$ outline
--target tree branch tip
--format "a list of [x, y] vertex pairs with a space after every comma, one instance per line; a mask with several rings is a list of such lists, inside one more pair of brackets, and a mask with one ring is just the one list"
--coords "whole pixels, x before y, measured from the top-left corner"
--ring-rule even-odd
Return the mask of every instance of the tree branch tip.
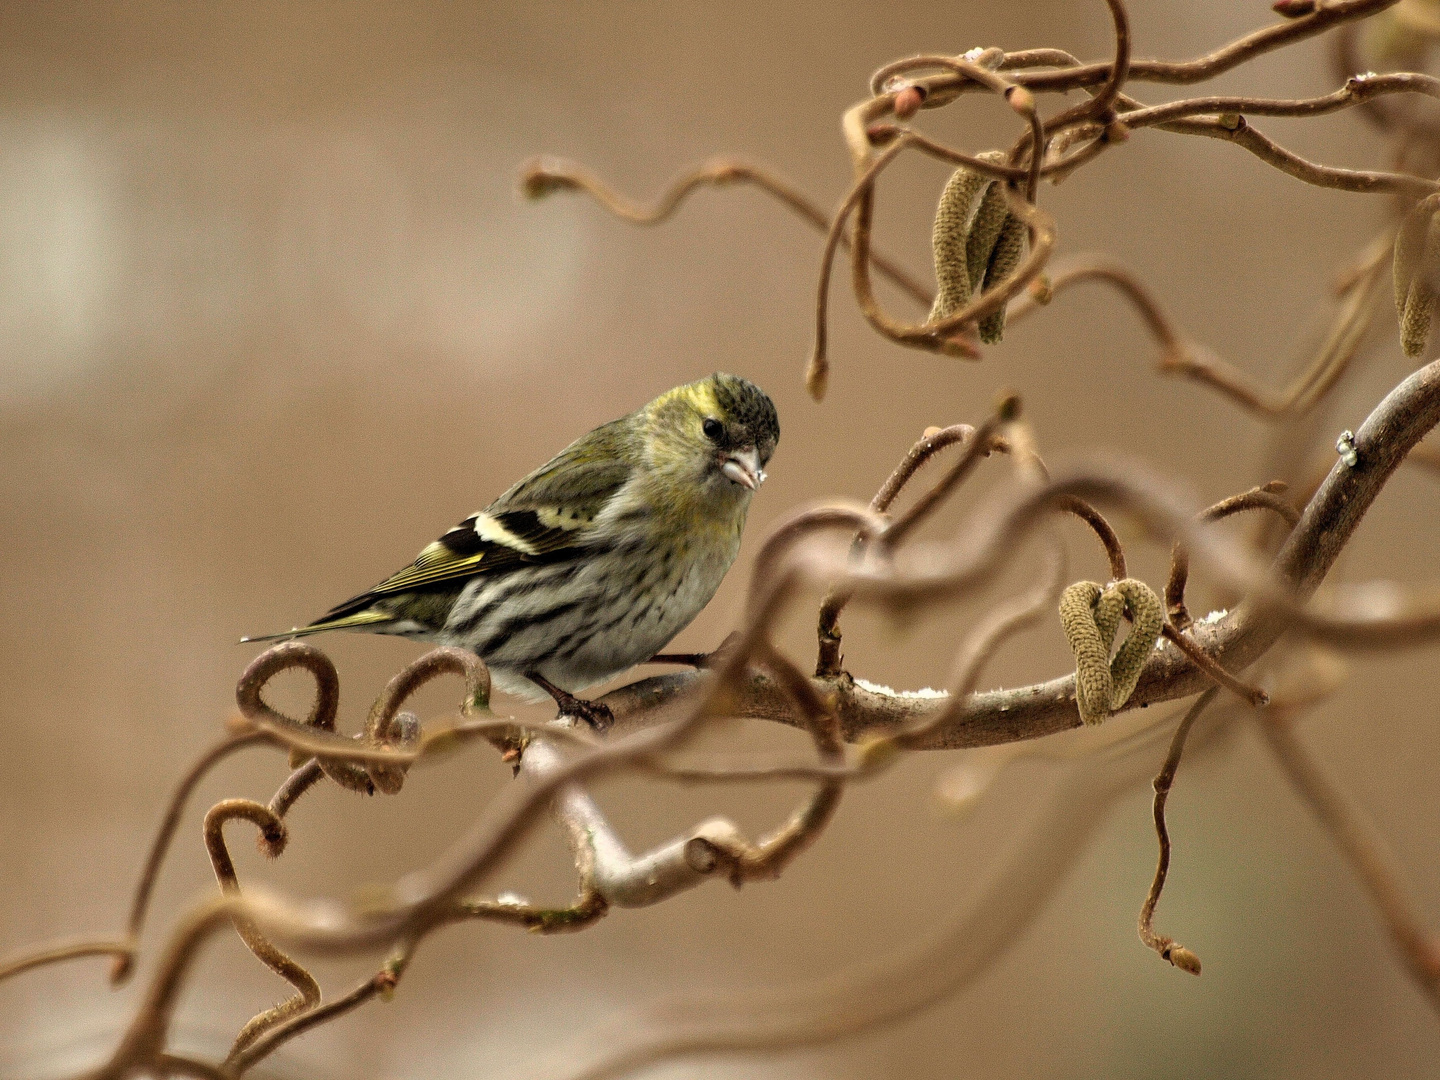
[[1004, 96], [1006, 101], [1012, 109], [1021, 115], [1028, 117], [1034, 115], [1036, 103], [1034, 96], [1028, 89], [1019, 85], [1013, 85], [1005, 91]]
[[814, 401], [819, 402], [823, 401], [828, 388], [829, 366], [828, 361], [818, 349], [812, 355], [805, 374], [805, 384], [808, 392]]
[[899, 90], [896, 94], [892, 108], [895, 116], [903, 121], [912, 117], [920, 108], [923, 104], [926, 96], [924, 91], [920, 86], [910, 85]]
[[275, 823], [278, 827], [271, 828], [269, 823], [260, 827], [257, 831], [256, 838], [256, 846], [260, 853], [267, 858], [272, 859], [278, 858], [284, 851], [288, 842], [288, 832], [282, 821]]
[[713, 873], [719, 866], [722, 860], [722, 854], [718, 846], [703, 836], [695, 836], [686, 841], [684, 852], [685, 862], [697, 873], [708, 875]]
[[118, 987], [128, 980], [134, 970], [135, 960], [135, 948], [132, 943], [130, 952], [116, 954], [112, 961], [108, 978], [112, 987]]
[[975, 361], [982, 359], [983, 353], [979, 346], [967, 333], [962, 331], [954, 336], [938, 339], [937, 346], [940, 352], [950, 357]]
[[1002, 391], [998, 397], [995, 408], [997, 418], [1003, 423], [1012, 423], [1020, 418], [1022, 410], [1022, 399], [1018, 394], [1010, 391]]
[[903, 134], [907, 130], [896, 124], [885, 122], [878, 122], [866, 126], [866, 138], [872, 146], [885, 146]]
[[1172, 944], [1162, 949], [1161, 956], [1174, 966], [1195, 976], [1200, 976], [1202, 966], [1199, 957], [1190, 950], [1179, 944]]
[[529, 159], [523, 163], [519, 180], [519, 189], [522, 196], [529, 200], [539, 200], [554, 192], [562, 190], [573, 190], [579, 186], [574, 177], [570, 175], [553, 159], [537, 156]]
[[260, 729], [250, 718], [237, 711], [227, 716], [223, 723], [227, 734], [236, 735], [248, 734]]

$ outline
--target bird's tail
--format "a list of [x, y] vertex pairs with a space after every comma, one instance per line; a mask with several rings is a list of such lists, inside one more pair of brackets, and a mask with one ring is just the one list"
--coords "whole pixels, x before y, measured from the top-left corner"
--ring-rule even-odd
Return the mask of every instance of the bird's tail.
[[395, 621], [393, 615], [374, 609], [367, 609], [337, 618], [327, 618], [308, 625], [273, 634], [243, 637], [239, 643], [267, 642], [288, 640], [328, 631], [357, 628]]

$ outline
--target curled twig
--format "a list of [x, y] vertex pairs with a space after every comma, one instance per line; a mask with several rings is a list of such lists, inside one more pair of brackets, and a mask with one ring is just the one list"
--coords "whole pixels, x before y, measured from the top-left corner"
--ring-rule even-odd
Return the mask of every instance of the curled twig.
[[[265, 1031], [319, 1003], [320, 987], [310, 972], [270, 942], [250, 920], [238, 916], [234, 921], [236, 932], [257, 959], [294, 986], [297, 993], [281, 1003], [252, 1017], [237, 1035], [228, 1060], [232, 1060]], [[258, 827], [261, 850], [270, 857], [278, 856], [283, 850], [288, 837], [284, 822], [264, 805], [243, 799], [228, 799], [216, 804], [207, 812], [204, 822], [204, 841], [218, 882], [224, 894], [231, 895], [240, 893], [239, 882], [223, 836], [223, 825], [230, 820], [246, 820]]]
[[1139, 917], [1138, 932], [1143, 943], [1173, 965], [1194, 975], [1201, 974], [1201, 961], [1193, 952], [1168, 937], [1156, 934], [1152, 928], [1154, 913], [1164, 887], [1170, 862], [1171, 846], [1165, 815], [1166, 802], [1191, 728], [1205, 708], [1212, 702], [1218, 691], [1212, 688], [1204, 693], [1187, 712], [1175, 732], [1165, 762], [1153, 781], [1154, 796], [1153, 814], [1159, 847], [1158, 861], [1153, 880]]
[[[696, 188], [707, 185], [723, 186], [734, 183], [750, 183], [777, 199], [784, 206], [823, 233], [829, 225], [829, 216], [795, 185], [765, 166], [730, 157], [714, 159], [683, 170], [648, 207], [625, 197], [577, 162], [551, 157], [535, 157], [522, 165], [521, 190], [530, 198], [540, 198], [559, 190], [578, 190], [590, 195], [613, 215], [637, 225], [652, 225], [666, 221]], [[916, 303], [928, 307], [932, 299], [931, 290], [890, 258], [873, 250], [870, 257], [876, 269]], [[842, 234], [838, 243], [848, 251], [851, 238]]]
[[[1286, 483], [1277, 480], [1225, 499], [1209, 507], [1198, 516], [1200, 521], [1218, 521], [1237, 513], [1257, 509], [1266, 509], [1275, 513], [1293, 528], [1300, 519], [1300, 512], [1280, 495], [1287, 489]], [[1183, 544], [1178, 543], [1172, 547], [1170, 572], [1165, 589], [1166, 612], [1169, 622], [1178, 630], [1186, 630], [1193, 622], [1183, 600], [1189, 572], [1189, 553]]]
[[116, 955], [110, 974], [112, 984], [122, 983], [133, 970], [133, 950], [140, 937], [155, 883], [165, 856], [180, 822], [184, 807], [200, 780], [220, 761], [235, 751], [267, 740], [260, 733], [237, 733], [226, 737], [206, 752], [195, 762], [176, 787], [151, 847], [134, 894], [127, 923], [126, 938], [131, 944], [131, 952]]
[[[420, 731], [412, 714], [397, 714], [403, 702], [431, 680], [446, 674], [460, 675], [466, 682], [466, 691], [460, 707], [461, 715], [467, 718], [489, 712], [490, 677], [486, 666], [474, 652], [451, 647], [443, 647], [432, 650], [408, 665], [390, 681], [374, 704], [367, 718], [362, 738], [368, 744], [379, 746], [392, 745], [406, 750], [418, 744]], [[403, 784], [406, 766], [371, 763], [366, 769], [375, 789], [390, 794], [399, 793]], [[509, 747], [498, 733], [495, 740], [503, 753]]]
[[1326, 337], [1311, 361], [1286, 389], [1278, 393], [1256, 386], [1252, 378], [1186, 334], [1144, 284], [1123, 265], [1100, 254], [1075, 257], [1056, 269], [1038, 292], [1033, 282], [1029, 294], [1010, 305], [1006, 322], [1013, 324], [1027, 317], [1075, 284], [1093, 280], [1113, 286], [1135, 309], [1162, 352], [1156, 368], [1162, 373], [1180, 376], [1210, 386], [1254, 414], [1268, 419], [1307, 414], [1336, 382], [1353, 359], [1373, 317], [1373, 299], [1390, 247], [1393, 231], [1387, 228], [1367, 247], [1355, 269]]
[[[925, 463], [946, 447], [973, 440], [977, 431], [968, 424], [958, 424], [943, 428], [928, 429], [906, 454], [871, 500], [870, 511], [879, 514], [885, 514], [899, 494]], [[841, 660], [840, 652], [841, 638], [837, 620], [848, 600], [847, 596], [832, 588], [828, 591], [821, 605], [817, 621], [817, 635], [819, 642], [816, 669], [816, 676], [832, 676], [839, 673]], [[858, 550], [858, 536], [854, 550]]]

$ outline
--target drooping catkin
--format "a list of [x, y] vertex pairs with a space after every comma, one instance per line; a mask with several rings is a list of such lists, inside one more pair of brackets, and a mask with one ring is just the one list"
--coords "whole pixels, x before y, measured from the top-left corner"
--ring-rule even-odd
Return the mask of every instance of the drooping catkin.
[[[931, 323], [955, 313], [986, 289], [1012, 273], [1022, 254], [1025, 235], [1024, 226], [1009, 212], [1003, 184], [962, 166], [953, 173], [938, 202], [932, 238], [937, 294], [928, 319]], [[979, 325], [981, 340], [996, 344], [1004, 332], [1004, 309], [986, 316]], [[997, 163], [1004, 161], [1004, 155], [994, 151], [981, 155], [984, 160]]]
[[1430, 329], [1432, 308], [1435, 295], [1418, 274], [1410, 288], [1401, 320], [1401, 342], [1403, 350], [1408, 357], [1417, 357], [1422, 354], [1427, 343]]
[[1162, 631], [1164, 619], [1163, 607], [1159, 598], [1144, 582], [1137, 579], [1125, 579], [1116, 583], [1114, 587], [1124, 597], [1133, 627], [1110, 663], [1113, 682], [1111, 708], [1118, 709], [1125, 703], [1134, 691], [1144, 667]]
[[1077, 706], [1083, 722], [1088, 725], [1100, 723], [1109, 714], [1113, 688], [1109, 653], [1123, 608], [1123, 599], [1115, 592], [1108, 599], [1100, 585], [1089, 581], [1074, 583], [1062, 592], [1059, 609], [1063, 629], [1076, 659], [1076, 688]]
[[993, 181], [962, 166], [953, 173], [942, 192], [937, 208], [932, 237], [937, 292], [928, 320], [936, 321], [965, 306], [971, 298], [971, 279], [968, 271], [967, 240], [978, 203]]
[[[1157, 595], [1144, 582], [1128, 578], [1103, 587], [1093, 582], [1076, 582], [1063, 591], [1059, 608], [1063, 630], [1076, 658], [1076, 699], [1082, 721], [1088, 725], [1099, 724], [1125, 703], [1132, 694], [1163, 627], [1163, 609]], [[1109, 653], [1122, 616], [1128, 608], [1132, 628], [1112, 660]]]
[[[1021, 260], [1026, 234], [1025, 226], [1016, 217], [1008, 213], [992, 254], [989, 266], [983, 280], [983, 288], [988, 290], [1013, 273]], [[995, 344], [1001, 340], [1005, 324], [1005, 309], [1002, 307], [981, 320], [979, 324], [979, 337], [985, 344]]]
[[1396, 237], [1392, 269], [1402, 348], [1407, 356], [1416, 357], [1424, 352], [1428, 339], [1436, 297], [1436, 287], [1440, 280], [1440, 219], [1440, 215], [1426, 213], [1418, 208], [1406, 216]]
[[972, 294], [977, 294], [983, 290], [986, 274], [998, 239], [1009, 215], [1002, 185], [993, 181], [988, 187], [977, 211], [966, 242], [966, 263]]

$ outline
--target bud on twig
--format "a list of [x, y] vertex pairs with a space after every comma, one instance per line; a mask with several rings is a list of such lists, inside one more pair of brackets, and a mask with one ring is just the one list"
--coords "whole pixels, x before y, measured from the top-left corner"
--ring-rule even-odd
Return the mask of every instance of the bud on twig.
[[520, 180], [520, 192], [526, 199], [537, 200], [543, 198], [554, 191], [573, 189], [579, 186], [574, 179], [551, 168], [546, 159], [537, 157], [529, 160], [523, 165]]
[[919, 87], [911, 85], [897, 92], [893, 105], [893, 112], [898, 119], [905, 120], [913, 116], [919, 109], [923, 103], [925, 95]]
[[1005, 99], [1012, 109], [1024, 116], [1028, 116], [1034, 112], [1035, 106], [1035, 100], [1033, 95], [1026, 87], [1015, 85], [1007, 89], [1004, 95]]
[[1197, 976], [1201, 974], [1201, 963], [1198, 956], [1183, 946], [1177, 944], [1168, 949], [1165, 957], [1176, 967], [1189, 973]]

